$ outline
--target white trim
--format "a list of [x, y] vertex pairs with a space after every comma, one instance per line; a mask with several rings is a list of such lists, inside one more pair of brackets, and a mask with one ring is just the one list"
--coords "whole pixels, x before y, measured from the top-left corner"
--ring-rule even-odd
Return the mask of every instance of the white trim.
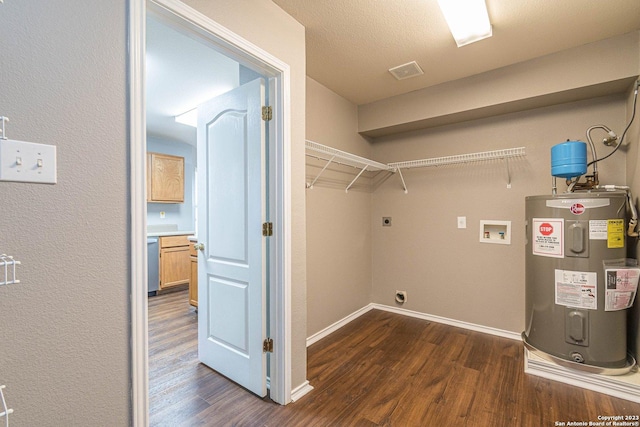
[[638, 373], [630, 373], [623, 376], [607, 376], [596, 374], [587, 373], [569, 369], [535, 357], [525, 348], [524, 351], [524, 372], [533, 375], [560, 382], [609, 395], [638, 403], [640, 403], [640, 385], [629, 382], [622, 381], [623, 377], [635, 376], [637, 381]]
[[131, 413], [133, 426], [148, 427], [149, 402], [148, 395], [148, 322], [147, 279], [146, 214], [146, 128], [145, 105], [145, 42], [146, 4], [144, 0], [129, 0], [128, 35], [129, 53], [128, 57], [129, 89], [129, 120], [130, 192], [131, 223], [129, 232], [131, 237], [131, 287], [130, 291], [131, 305], [131, 392], [132, 404]]
[[279, 279], [271, 289], [271, 301], [277, 306], [276, 314], [271, 323], [275, 330], [275, 349], [271, 364], [271, 398], [282, 405], [291, 402], [291, 206], [291, 137], [290, 66], [188, 6], [177, 0], [129, 0], [129, 73], [131, 212], [131, 317], [132, 425], [141, 427], [148, 426], [148, 338], [146, 244], [146, 179], [146, 133], [144, 91], [145, 22], [148, 5], [164, 16], [182, 23], [187, 22], [191, 24], [190, 30], [196, 31], [213, 42], [225, 54], [260, 69], [279, 80], [280, 87], [275, 95], [278, 101], [276, 116], [283, 122], [278, 132], [281, 149], [276, 156], [281, 165], [282, 176], [278, 178], [278, 195], [282, 205], [276, 207], [278, 219], [282, 221], [282, 227], [277, 227], [274, 240], [280, 262], [274, 268]]
[[298, 400], [308, 393], [314, 389], [314, 387], [309, 384], [309, 381], [305, 381], [305, 382], [297, 387], [293, 390], [292, 391], [291, 397], [291, 401], [294, 402]]
[[518, 333], [481, 325], [466, 322], [462, 321], [429, 314], [378, 304], [373, 303], [373, 308], [403, 315], [413, 317], [466, 329], [501, 337], [521, 341], [521, 335]]
[[504, 330], [466, 322], [434, 315], [409, 310], [375, 303], [370, 303], [349, 315], [307, 338], [307, 347], [315, 343], [331, 334], [347, 324], [373, 309], [391, 312], [398, 314], [453, 326], [474, 331], [515, 340], [521, 341], [521, 335], [517, 333]]
[[358, 310], [338, 321], [318, 332], [314, 334], [307, 338], [306, 343], [308, 347], [313, 344], [326, 337], [357, 318], [364, 314], [373, 309], [373, 304], [368, 304], [368, 305]]

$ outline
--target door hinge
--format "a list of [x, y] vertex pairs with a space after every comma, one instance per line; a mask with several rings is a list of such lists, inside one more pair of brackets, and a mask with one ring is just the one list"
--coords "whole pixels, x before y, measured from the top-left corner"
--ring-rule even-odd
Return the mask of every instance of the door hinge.
[[271, 222], [264, 222], [262, 228], [262, 234], [267, 237], [273, 235], [273, 223]]
[[272, 119], [272, 107], [270, 106], [263, 106], [262, 109], [262, 120], [267, 121], [273, 120]]
[[273, 339], [269, 338], [266, 338], [263, 342], [263, 352], [273, 353]]

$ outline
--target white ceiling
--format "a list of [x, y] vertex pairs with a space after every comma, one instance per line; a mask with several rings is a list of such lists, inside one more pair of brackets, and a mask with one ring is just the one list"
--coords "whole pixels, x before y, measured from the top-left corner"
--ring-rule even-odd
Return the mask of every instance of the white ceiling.
[[[306, 43], [307, 75], [347, 99], [359, 105], [487, 71], [581, 45], [640, 29], [640, 0], [486, 0], [493, 29], [493, 37], [460, 48], [456, 46], [435, 0], [272, 0], [306, 27]], [[387, 69], [415, 60], [426, 73], [422, 76], [400, 81], [396, 80]]]
[[196, 128], [175, 122], [174, 117], [196, 107], [203, 102], [238, 86], [239, 78], [239, 64], [214, 50], [202, 41], [189, 37], [150, 17], [147, 19], [146, 46], [146, 95], [147, 135], [194, 144], [196, 140]]

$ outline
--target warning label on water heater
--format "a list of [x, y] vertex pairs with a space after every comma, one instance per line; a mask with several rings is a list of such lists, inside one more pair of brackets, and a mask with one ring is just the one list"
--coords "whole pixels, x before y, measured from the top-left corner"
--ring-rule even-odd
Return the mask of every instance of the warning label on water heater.
[[577, 308], [597, 310], [597, 273], [555, 269], [555, 303], [559, 305]]
[[607, 248], [624, 248], [624, 219], [609, 219], [607, 222]]
[[532, 218], [532, 250], [534, 255], [560, 258], [564, 258], [564, 219], [560, 218]]
[[638, 284], [638, 280], [640, 276], [640, 269], [636, 268], [605, 268], [606, 291], [605, 294], [605, 311], [614, 311], [626, 309], [632, 306], [636, 295]]

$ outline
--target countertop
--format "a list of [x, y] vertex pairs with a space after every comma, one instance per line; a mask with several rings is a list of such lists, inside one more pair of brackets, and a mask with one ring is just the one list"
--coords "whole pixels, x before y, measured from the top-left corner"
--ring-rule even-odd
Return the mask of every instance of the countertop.
[[152, 224], [147, 226], [147, 237], [159, 237], [172, 236], [185, 235], [190, 236], [195, 235], [195, 230], [179, 230], [178, 224]]
[[169, 236], [184, 235], [191, 236], [195, 235], [195, 231], [191, 230], [177, 230], [173, 231], [159, 231], [149, 232], [147, 233], [147, 237], [160, 237]]

